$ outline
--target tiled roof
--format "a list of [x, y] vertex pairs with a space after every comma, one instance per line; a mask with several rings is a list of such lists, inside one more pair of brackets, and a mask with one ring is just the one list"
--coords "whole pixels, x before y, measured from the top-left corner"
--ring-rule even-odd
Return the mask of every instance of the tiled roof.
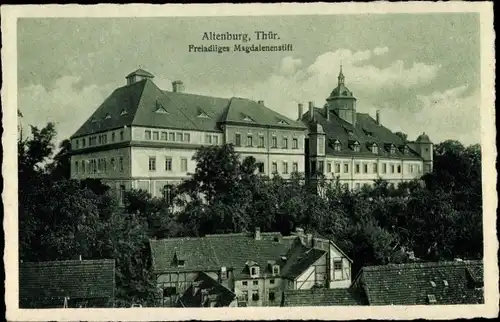
[[[378, 145], [378, 157], [421, 160], [420, 156], [414, 151], [410, 149], [408, 155], [405, 155], [402, 150], [405, 144], [401, 138], [382, 125], [378, 125], [372, 117], [364, 113], [357, 113], [356, 122], [355, 126], [343, 120], [334, 112], [330, 110], [330, 118], [328, 121], [325, 117], [323, 108], [314, 108], [314, 117], [315, 121], [321, 124], [326, 135], [326, 143], [325, 147], [327, 155], [350, 156], [374, 156], [369, 147], [374, 143]], [[360, 152], [354, 152], [349, 145], [349, 142], [359, 141], [360, 145]], [[334, 151], [333, 144], [334, 140], [339, 140], [341, 144], [341, 151]], [[302, 116], [302, 121], [306, 124], [310, 123], [309, 110]], [[390, 154], [387, 148], [387, 144], [394, 144], [396, 148], [395, 154]]]
[[340, 306], [367, 305], [366, 299], [363, 296], [363, 294], [354, 289], [348, 288], [336, 288], [332, 289], [322, 288], [313, 288], [306, 290], [286, 290], [284, 293], [284, 306], [294, 307], [297, 306]]
[[429, 304], [428, 295], [435, 297], [437, 304], [475, 304], [484, 303], [483, 289], [477, 287], [482, 283], [471, 284], [470, 272], [478, 276], [482, 276], [482, 261], [465, 261], [461, 262], [449, 262], [419, 263], [363, 267], [354, 283], [362, 286], [367, 296], [370, 305], [418, 305]]
[[[103, 131], [115, 129], [125, 126], [142, 126], [207, 131], [220, 131], [219, 123], [234, 122], [245, 124], [253, 124], [263, 126], [286, 127], [305, 129], [304, 125], [300, 122], [292, 120], [254, 101], [240, 98], [221, 98], [178, 92], [173, 92], [161, 90], [148, 78], [129, 85], [118, 88], [103, 102], [91, 116], [75, 133], [72, 137], [77, 137]], [[245, 120], [245, 116], [249, 117], [252, 121]]]
[[[292, 236], [283, 237], [280, 233], [261, 233], [261, 240], [256, 240], [252, 234], [239, 233], [235, 234], [209, 235], [198, 238], [176, 238], [150, 241], [153, 261], [153, 268], [157, 273], [175, 271], [217, 271], [224, 266], [233, 270], [236, 279], [248, 277], [249, 273], [246, 266], [247, 262], [252, 261], [260, 266], [262, 275], [271, 273], [269, 266], [269, 261], [275, 261], [282, 269], [286, 266], [281, 256], [286, 256], [293, 244], [299, 238]], [[297, 265], [287, 269], [292, 275], [298, 274], [303, 264], [308, 263], [319, 255], [320, 250], [313, 250], [304, 257]], [[173, 260], [176, 253], [186, 258], [183, 267], [179, 267]], [[287, 258], [286, 263], [291, 263], [291, 260]]]
[[111, 298], [114, 296], [115, 282], [115, 260], [70, 260], [68, 261], [36, 262], [28, 262], [20, 263], [19, 268], [19, 294], [21, 301], [24, 299], [36, 299], [36, 300], [67, 297], [88, 299], [97, 298]]
[[[200, 272], [194, 280], [194, 282], [183, 294], [179, 300], [179, 306], [184, 307], [199, 307], [208, 306], [209, 303], [204, 303], [203, 300], [202, 290], [206, 290], [208, 296], [216, 299], [215, 307], [227, 307], [236, 298], [235, 294], [230, 290], [203, 272]], [[197, 284], [198, 287], [194, 290], [195, 286], [193, 284]]]
[[286, 255], [287, 259], [282, 271], [282, 275], [290, 279], [295, 279], [318, 260], [327, 253], [326, 251], [312, 248], [312, 249], [299, 244], [295, 245]]

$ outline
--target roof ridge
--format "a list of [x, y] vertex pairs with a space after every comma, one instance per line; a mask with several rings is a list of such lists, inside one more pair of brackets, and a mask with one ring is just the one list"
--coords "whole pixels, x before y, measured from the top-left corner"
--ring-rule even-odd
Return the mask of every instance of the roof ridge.
[[464, 260], [462, 261], [453, 261], [431, 262], [421, 262], [411, 263], [393, 264], [379, 265], [367, 266], [363, 267], [364, 271], [390, 270], [395, 270], [405, 268], [423, 268], [443, 266], [467, 266], [467, 264], [473, 264], [478, 265], [482, 264], [482, 260]]
[[90, 259], [86, 260], [84, 259], [80, 260], [76, 259], [78, 260], [61, 260], [47, 261], [33, 262], [35, 261], [20, 262], [20, 265], [27, 266], [35, 266], [56, 265], [79, 264], [87, 264], [108, 263], [115, 263], [115, 259]]

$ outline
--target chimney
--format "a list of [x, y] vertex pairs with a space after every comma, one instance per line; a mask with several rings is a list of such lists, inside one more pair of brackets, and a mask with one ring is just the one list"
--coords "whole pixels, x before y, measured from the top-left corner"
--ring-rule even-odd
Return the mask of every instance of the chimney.
[[309, 101], [309, 114], [311, 122], [313, 119], [314, 121], [314, 103], [311, 101]]
[[184, 85], [182, 81], [178, 80], [173, 82], [172, 83], [173, 92], [184, 92]]
[[380, 110], [377, 110], [376, 113], [376, 121], [379, 126], [381, 124], [380, 115]]
[[324, 110], [325, 118], [326, 120], [330, 120], [330, 117], [329, 108], [327, 104], [324, 106]]
[[261, 236], [260, 227], [255, 227], [255, 240], [261, 240]]
[[259, 100], [258, 103], [260, 105], [264, 105], [264, 101], [263, 100]]
[[299, 121], [302, 117], [303, 113], [303, 105], [304, 104], [300, 103], [298, 105], [298, 119]]

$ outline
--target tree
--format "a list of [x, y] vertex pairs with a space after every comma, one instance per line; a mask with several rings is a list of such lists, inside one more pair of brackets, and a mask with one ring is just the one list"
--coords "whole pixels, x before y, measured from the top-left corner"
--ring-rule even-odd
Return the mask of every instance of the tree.
[[70, 157], [71, 145], [70, 140], [66, 139], [60, 143], [58, 153], [54, 157], [52, 163], [48, 165], [47, 170], [52, 176], [54, 180], [65, 179], [69, 179], [71, 174], [71, 155]]
[[398, 131], [399, 132], [394, 133], [402, 139], [404, 143], [408, 142], [407, 138], [408, 136], [408, 135], [402, 132]]

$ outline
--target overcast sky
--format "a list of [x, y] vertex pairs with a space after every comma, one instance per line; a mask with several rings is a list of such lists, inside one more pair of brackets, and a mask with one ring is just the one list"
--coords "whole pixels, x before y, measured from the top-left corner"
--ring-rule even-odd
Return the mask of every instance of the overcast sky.
[[[265, 101], [267, 106], [292, 118], [297, 118], [297, 103], [313, 101], [320, 107], [336, 84], [341, 61], [347, 85], [357, 98], [358, 112], [374, 114], [380, 108], [383, 124], [394, 131], [404, 131], [412, 139], [425, 131], [435, 143], [448, 139], [456, 139], [467, 145], [480, 142], [480, 79], [479, 14], [433, 14], [350, 15], [265, 17], [123, 18], [19, 19], [18, 24], [18, 62], [19, 106], [24, 115], [23, 123], [42, 126], [49, 121], [56, 122], [59, 140], [69, 137], [114, 89], [125, 84], [125, 76], [140, 66], [155, 75], [154, 81], [161, 88], [170, 90], [172, 80], [183, 80], [187, 92], [225, 97], [237, 96]], [[188, 45], [233, 44], [220, 41], [209, 42], [201, 40], [204, 31], [252, 33], [256, 30], [269, 30], [278, 33], [281, 39], [268, 44], [291, 43], [293, 52], [263, 53], [188, 53]]]

